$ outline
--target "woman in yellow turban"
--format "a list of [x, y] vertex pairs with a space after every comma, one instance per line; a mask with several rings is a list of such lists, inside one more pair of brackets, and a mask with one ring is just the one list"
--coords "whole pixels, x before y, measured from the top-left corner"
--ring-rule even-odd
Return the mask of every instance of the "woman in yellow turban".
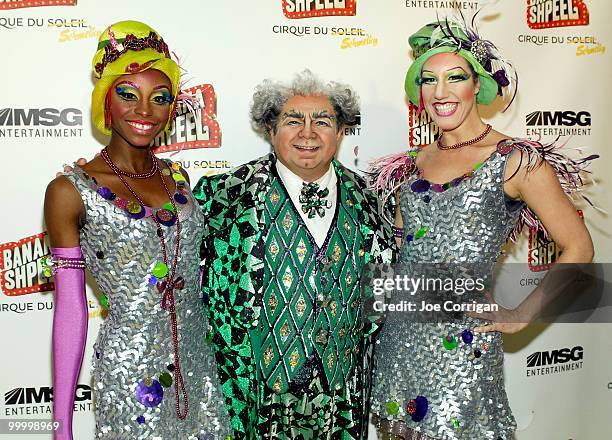
[[156, 158], [151, 149], [152, 140], [160, 133], [171, 128], [173, 112], [189, 97], [179, 94], [180, 68], [172, 58], [167, 45], [155, 30], [140, 22], [124, 21], [110, 26], [102, 33], [93, 62], [93, 72], [97, 79], [92, 96], [92, 117], [94, 126], [111, 139], [100, 155], [87, 164], [57, 178], [48, 187], [45, 202], [45, 217], [53, 254], [46, 262], [48, 274], [55, 277], [56, 295], [53, 335], [54, 419], [63, 423], [62, 432], [56, 434], [56, 439], [72, 439], [72, 411], [76, 384], [83, 356], [87, 333], [87, 311], [83, 268], [88, 268], [103, 293], [101, 300], [109, 312], [94, 344], [93, 375], [97, 439], [221, 439], [228, 436], [230, 423], [225, 409], [211, 346], [205, 340], [210, 325], [201, 305], [198, 252], [205, 220], [190, 190], [187, 175], [178, 164]]

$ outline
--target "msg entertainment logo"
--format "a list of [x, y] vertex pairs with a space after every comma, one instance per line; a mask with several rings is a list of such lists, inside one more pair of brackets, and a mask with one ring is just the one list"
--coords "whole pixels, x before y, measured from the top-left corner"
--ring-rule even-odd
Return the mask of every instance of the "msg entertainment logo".
[[59, 125], [72, 126], [82, 125], [82, 113], [79, 109], [73, 108], [60, 109], [50, 108], [31, 109], [15, 108], [4, 108], [0, 110], [0, 126], [45, 126], [50, 127]]
[[590, 135], [591, 131], [591, 114], [586, 111], [535, 111], [530, 113], [526, 116], [527, 136], [565, 136]]
[[548, 351], [535, 352], [527, 357], [527, 377], [545, 375], [557, 373], [579, 369], [583, 367], [584, 350], [582, 346], [576, 346], [572, 348], [565, 348]]
[[[53, 388], [46, 386], [42, 387], [18, 387], [5, 392], [4, 397], [4, 416], [11, 417], [29, 415], [52, 414]], [[76, 411], [91, 411], [92, 407], [92, 393], [90, 385], [77, 384], [75, 392], [73, 410]]]

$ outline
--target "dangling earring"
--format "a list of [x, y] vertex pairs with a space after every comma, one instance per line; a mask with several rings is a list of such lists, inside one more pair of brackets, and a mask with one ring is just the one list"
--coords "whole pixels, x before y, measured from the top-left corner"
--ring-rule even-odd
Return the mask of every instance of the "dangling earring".
[[170, 112], [168, 124], [167, 123], [168, 128], [168, 132], [170, 132], [172, 129], [173, 128], [176, 116], [177, 110], [176, 99]]
[[111, 97], [111, 90], [109, 90], [105, 98], [104, 118], [105, 122], [105, 128], [110, 129], [112, 125], [112, 120], [110, 111]]

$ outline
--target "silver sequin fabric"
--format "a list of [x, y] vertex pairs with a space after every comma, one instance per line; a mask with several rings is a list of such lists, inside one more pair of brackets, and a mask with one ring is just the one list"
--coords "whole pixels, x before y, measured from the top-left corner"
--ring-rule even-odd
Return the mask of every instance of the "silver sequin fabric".
[[[108, 299], [108, 315], [101, 326], [94, 348], [92, 367], [94, 401], [97, 439], [200, 440], [225, 439], [231, 431], [220, 388], [212, 348], [204, 341], [208, 328], [208, 320], [203, 310], [199, 282], [199, 247], [205, 220], [187, 186], [187, 204], [177, 205], [180, 210], [181, 237], [177, 273], [185, 279], [185, 288], [174, 290], [178, 327], [180, 361], [189, 403], [188, 416], [183, 420], [178, 419], [175, 404], [174, 373], [167, 367], [174, 363], [173, 343], [170, 314], [161, 307], [162, 297], [155, 285], [148, 282], [155, 263], [164, 261], [155, 223], [150, 216], [135, 220], [123, 209], [97, 194], [95, 182], [77, 166], [74, 172], [66, 174], [82, 197], [86, 212], [86, 221], [80, 232], [80, 242], [88, 268], [99, 287]], [[147, 407], [137, 399], [136, 392], [139, 383], [157, 381], [163, 373], [169, 373], [173, 380], [171, 387], [163, 387], [163, 398], [157, 406]], [[170, 266], [175, 253], [176, 229], [175, 225], [170, 227], [163, 226]]]
[[[461, 333], [485, 322], [460, 313], [441, 321], [416, 320], [416, 314], [408, 312], [390, 312], [375, 344], [376, 366], [371, 408], [380, 430], [410, 438], [415, 434], [422, 434], [424, 438], [461, 440], [510, 439], [517, 425], [510, 409], [503, 382], [503, 347], [500, 333], [473, 333], [473, 341], [467, 343], [461, 338]], [[400, 204], [405, 234], [415, 234], [414, 241], [404, 241], [396, 269], [397, 273], [417, 277], [431, 272], [431, 263], [440, 263], [456, 277], [459, 270], [469, 268], [471, 274], [489, 282], [503, 245], [517, 220], [521, 205], [507, 208], [503, 188], [506, 157], [496, 151], [471, 177], [442, 192], [413, 192], [411, 186], [418, 178], [415, 174], [400, 187]], [[418, 396], [426, 397], [428, 404], [425, 418], [415, 422], [408, 410], [408, 403]], [[488, 302], [481, 292], [455, 296], [455, 302]], [[428, 301], [429, 292], [420, 291], [413, 295], [393, 293], [391, 298]], [[444, 347], [444, 339], [450, 335], [456, 341], [456, 347]], [[424, 235], [417, 239], [415, 231], [426, 227]]]

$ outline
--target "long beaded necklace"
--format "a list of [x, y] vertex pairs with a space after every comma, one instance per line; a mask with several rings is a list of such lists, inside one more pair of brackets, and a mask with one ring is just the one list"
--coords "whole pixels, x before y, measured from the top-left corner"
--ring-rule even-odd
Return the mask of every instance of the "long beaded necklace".
[[122, 170], [115, 165], [110, 158], [106, 147], [102, 150], [101, 154], [103, 158], [112, 171], [115, 172], [133, 195], [138, 198], [134, 193], [130, 187], [121, 178], [121, 176], [124, 176], [135, 179], [144, 179], [149, 178], [155, 175], [159, 170], [159, 166], [157, 161], [153, 155], [149, 150], [152, 161], [152, 166], [151, 170], [143, 173], [133, 173]]
[[[158, 282], [157, 287], [162, 295], [162, 309], [169, 310], [171, 321], [173, 339], [175, 384], [175, 400], [177, 416], [182, 420], [186, 418], [188, 411], [188, 398], [181, 370], [178, 337], [177, 320], [174, 301], [174, 288], [180, 289], [184, 288], [184, 279], [180, 276], [176, 277], [177, 262], [180, 249], [180, 239], [181, 227], [176, 204], [160, 171], [158, 163], [153, 153], [149, 150], [153, 163], [152, 169], [145, 173], [130, 173], [120, 169], [113, 163], [105, 146], [101, 153], [102, 157], [111, 170], [115, 173], [129, 191], [141, 205], [145, 206], [144, 202], [129, 185], [123, 176], [138, 179], [143, 179], [158, 175], [162, 183], [166, 193], [172, 205], [176, 218], [176, 244], [171, 273], [167, 280]], [[168, 259], [164, 234], [157, 216], [151, 215], [157, 227], [157, 234], [160, 238], [164, 264], [168, 267]], [[184, 413], [180, 407], [179, 386], [184, 402]]]
[[442, 144], [442, 140], [443, 134], [437, 140], [437, 148], [441, 150], [445, 150], [458, 149], [470, 145], [474, 144], [480, 141], [486, 137], [490, 132], [492, 128], [491, 124], [487, 124], [485, 130], [479, 135], [473, 139], [461, 142], [451, 145], [446, 145]]

